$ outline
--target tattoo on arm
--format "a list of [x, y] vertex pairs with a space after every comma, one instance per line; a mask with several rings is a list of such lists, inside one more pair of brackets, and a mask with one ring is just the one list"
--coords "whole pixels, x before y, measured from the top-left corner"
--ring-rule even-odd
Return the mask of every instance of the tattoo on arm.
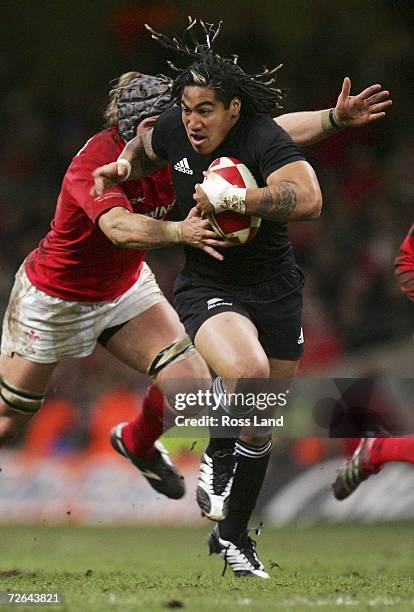
[[272, 185], [264, 188], [262, 198], [256, 212], [260, 214], [261, 217], [282, 221], [286, 221], [295, 209], [297, 201], [296, 194], [291, 184], [287, 182], [281, 182], [276, 185]]

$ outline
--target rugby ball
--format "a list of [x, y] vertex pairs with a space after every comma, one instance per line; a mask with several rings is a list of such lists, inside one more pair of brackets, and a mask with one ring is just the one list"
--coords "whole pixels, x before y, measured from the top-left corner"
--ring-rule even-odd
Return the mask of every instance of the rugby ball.
[[[215, 232], [220, 236], [236, 244], [244, 244], [252, 240], [257, 233], [261, 223], [261, 218], [228, 210], [219, 213], [209, 215], [209, 222]], [[256, 181], [249, 169], [240, 161], [231, 157], [220, 157], [213, 161], [208, 169], [207, 174], [213, 173], [219, 176], [230, 185], [241, 188], [257, 188], [258, 186]]]

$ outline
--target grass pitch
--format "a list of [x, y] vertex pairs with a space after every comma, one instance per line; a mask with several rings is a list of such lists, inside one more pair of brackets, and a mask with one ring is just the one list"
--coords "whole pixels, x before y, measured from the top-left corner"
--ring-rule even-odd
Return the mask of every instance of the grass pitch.
[[[387, 525], [335, 525], [304, 528], [291, 527], [277, 530], [265, 529], [259, 539], [258, 550], [272, 578], [267, 581], [233, 578], [230, 570], [221, 578], [223, 563], [219, 556], [208, 557], [206, 545], [208, 528], [81, 528], [76, 526], [58, 527], [0, 527], [0, 591], [57, 592], [62, 594], [65, 602], [63, 606], [48, 609], [75, 611], [146, 611], [173, 609], [222, 612], [232, 611], [305, 610], [317, 607], [328, 611], [346, 606], [354, 610], [414, 610], [414, 525], [409, 523]], [[4, 609], [37, 610], [46, 608], [22, 606], [0, 606], [0, 611]]]

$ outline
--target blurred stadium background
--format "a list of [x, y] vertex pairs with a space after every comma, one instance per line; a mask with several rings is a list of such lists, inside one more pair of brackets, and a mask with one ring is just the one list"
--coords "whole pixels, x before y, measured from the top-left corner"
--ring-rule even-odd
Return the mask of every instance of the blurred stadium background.
[[[247, 69], [284, 62], [279, 85], [288, 89], [286, 111], [333, 107], [344, 76], [351, 76], [354, 93], [377, 81], [390, 90], [395, 104], [385, 120], [368, 128], [343, 132], [305, 152], [318, 173], [324, 196], [324, 211], [317, 223], [299, 223], [289, 226], [298, 261], [306, 271], [305, 318], [306, 351], [301, 373], [310, 376], [360, 376], [384, 372], [394, 377], [412, 376], [413, 305], [400, 293], [393, 279], [393, 257], [413, 219], [414, 136], [413, 132], [414, 4], [389, 0], [364, 1], [290, 0], [256, 3], [238, 0], [236, 13], [233, 4], [213, 1], [199, 8], [194, 2], [161, 0], [151, 2], [102, 0], [98, 2], [3, 0], [0, 24], [0, 56], [2, 136], [0, 144], [0, 312], [4, 312], [14, 275], [21, 261], [48, 229], [63, 174], [71, 159], [87, 138], [100, 129], [110, 80], [131, 69], [152, 73], [165, 72], [167, 55], [143, 30], [145, 21], [162, 31], [181, 30], [188, 14], [225, 22], [218, 50], [239, 53], [241, 66]], [[16, 444], [0, 452], [0, 522], [97, 523], [200, 522], [196, 506], [189, 495], [180, 503], [160, 500], [137, 473], [110, 449], [107, 435], [112, 425], [135, 415], [148, 380], [112, 360], [100, 349], [88, 360], [62, 362], [55, 375], [43, 409]], [[389, 466], [382, 478], [372, 479], [348, 501], [340, 504], [331, 497], [329, 486], [344, 455], [352, 450], [354, 441], [305, 437], [275, 440], [275, 453], [257, 513], [271, 523], [346, 519], [375, 520], [414, 518], [414, 472], [405, 465]], [[153, 251], [148, 258], [166, 295], [171, 297], [172, 282], [182, 262], [180, 250]], [[166, 439], [187, 477], [190, 492], [194, 487], [202, 440], [191, 450], [193, 439]]]

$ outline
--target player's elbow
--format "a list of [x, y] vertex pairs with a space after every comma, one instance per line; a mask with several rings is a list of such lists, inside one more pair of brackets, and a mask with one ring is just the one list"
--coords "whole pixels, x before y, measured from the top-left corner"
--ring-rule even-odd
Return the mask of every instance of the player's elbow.
[[113, 245], [119, 248], [123, 248], [127, 247], [128, 243], [129, 242], [125, 233], [122, 229], [114, 227], [115, 228], [112, 228], [109, 234], [106, 234]]
[[321, 214], [322, 208], [322, 198], [321, 196], [318, 198], [313, 199], [309, 206], [308, 220], [315, 220], [319, 218]]
[[118, 248], [131, 248], [131, 232], [125, 225], [122, 221], [117, 222], [115, 221], [111, 226], [108, 233], [106, 234], [112, 244]]
[[301, 186], [301, 192], [303, 203], [303, 215], [302, 219], [311, 221], [319, 218], [322, 208], [322, 195], [319, 183], [316, 174], [310, 164], [306, 163], [300, 168], [303, 172], [300, 184]]
[[303, 200], [301, 220], [307, 220], [311, 221], [319, 218], [322, 210], [322, 196], [321, 192], [319, 188], [315, 186], [308, 189], [304, 195]]
[[129, 213], [124, 210], [120, 211], [113, 209], [110, 211], [102, 215], [98, 222], [101, 230], [111, 242], [115, 246], [119, 248], [125, 248], [128, 244], [130, 238], [129, 234], [130, 234], [126, 226], [124, 216]]

